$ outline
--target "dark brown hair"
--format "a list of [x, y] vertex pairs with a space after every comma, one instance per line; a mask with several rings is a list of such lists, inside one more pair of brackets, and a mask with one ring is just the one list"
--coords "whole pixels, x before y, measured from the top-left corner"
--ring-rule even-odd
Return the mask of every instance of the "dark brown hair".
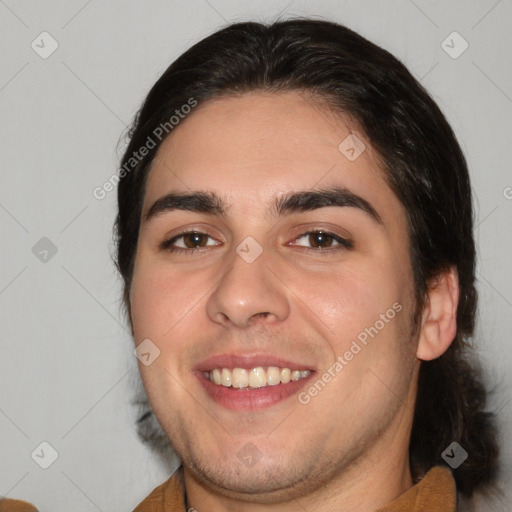
[[[452, 130], [436, 103], [398, 59], [346, 27], [331, 22], [305, 19], [294, 19], [266, 25], [249, 22], [230, 25], [197, 43], [170, 65], [150, 91], [135, 119], [129, 135], [130, 141], [121, 163], [125, 171], [134, 153], [154, 138], [155, 131], [192, 98], [199, 104], [211, 98], [259, 90], [269, 92], [304, 91], [325, 102], [334, 110], [355, 120], [381, 158], [387, 180], [406, 211], [410, 238], [410, 254], [414, 273], [417, 313], [423, 308], [429, 283], [442, 271], [454, 266], [458, 273], [460, 284], [456, 337], [447, 352], [435, 360], [421, 363], [418, 394], [410, 443], [410, 460], [413, 477], [417, 480], [434, 465], [445, 464], [440, 454], [455, 440], [469, 453], [468, 459], [453, 471], [459, 492], [467, 496], [493, 482], [496, 475], [498, 451], [494, 415], [485, 411], [487, 393], [468, 341], [473, 332], [477, 299], [475, 287], [475, 254], [471, 189], [466, 161]], [[116, 221], [117, 265], [124, 281], [124, 304], [131, 324], [129, 293], [133, 272], [146, 179], [155, 154], [161, 143], [159, 139], [146, 156], [123, 176], [118, 187], [118, 215]]]

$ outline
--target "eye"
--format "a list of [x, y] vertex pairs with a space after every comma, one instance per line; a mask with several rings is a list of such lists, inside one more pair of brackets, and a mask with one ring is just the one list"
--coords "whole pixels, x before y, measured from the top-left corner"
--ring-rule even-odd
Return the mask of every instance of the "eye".
[[218, 245], [218, 243], [208, 244], [207, 241], [209, 239], [214, 240], [208, 234], [197, 231], [189, 231], [181, 233], [162, 243], [160, 248], [173, 252], [181, 251], [190, 253], [205, 247]]
[[[161, 248], [170, 252], [181, 252], [189, 254], [209, 247], [219, 245], [219, 243], [206, 233], [194, 230], [181, 233], [161, 243]], [[350, 249], [353, 248], [352, 242], [334, 233], [323, 230], [312, 230], [304, 233], [294, 239], [294, 242], [304, 239], [305, 243], [298, 243], [297, 245], [306, 247], [317, 252], [325, 250]], [[212, 243], [208, 243], [209, 239]]]
[[352, 242], [336, 234], [322, 230], [313, 230], [305, 233], [295, 239], [295, 242], [304, 238], [306, 243], [311, 245], [298, 244], [298, 245], [316, 249], [351, 249], [353, 246]]

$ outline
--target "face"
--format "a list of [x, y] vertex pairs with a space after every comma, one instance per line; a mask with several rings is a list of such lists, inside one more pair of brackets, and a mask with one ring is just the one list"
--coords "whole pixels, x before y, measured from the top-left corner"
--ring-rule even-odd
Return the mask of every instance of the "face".
[[138, 364], [151, 405], [191, 478], [223, 494], [270, 502], [283, 494], [300, 496], [344, 474], [356, 465], [406, 456], [411, 417], [416, 364], [414, 343], [410, 338], [413, 290], [406, 221], [403, 209], [385, 181], [371, 144], [352, 126], [297, 92], [277, 94], [254, 93], [212, 100], [198, 107], [176, 128], [159, 149], [148, 178], [131, 291], [133, 326], [136, 343], [149, 339], [154, 351], [161, 354], [150, 364]]

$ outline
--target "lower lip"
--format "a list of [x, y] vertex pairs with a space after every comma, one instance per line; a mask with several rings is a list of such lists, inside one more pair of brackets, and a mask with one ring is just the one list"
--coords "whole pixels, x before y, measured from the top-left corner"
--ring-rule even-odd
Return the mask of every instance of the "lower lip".
[[281, 383], [277, 385], [253, 389], [251, 388], [239, 389], [215, 384], [206, 377], [203, 372], [198, 372], [197, 375], [202, 385], [209, 396], [217, 403], [231, 410], [244, 411], [251, 411], [263, 409], [269, 407], [290, 397], [298, 393], [314, 375], [313, 371], [307, 376], [296, 381], [291, 381], [285, 384]]

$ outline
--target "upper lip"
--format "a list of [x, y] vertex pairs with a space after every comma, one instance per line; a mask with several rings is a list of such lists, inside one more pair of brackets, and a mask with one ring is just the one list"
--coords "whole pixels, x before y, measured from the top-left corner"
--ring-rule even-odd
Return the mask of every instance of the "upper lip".
[[212, 356], [197, 364], [193, 369], [196, 371], [209, 371], [216, 368], [245, 368], [268, 367], [270, 366], [284, 368], [288, 368], [291, 370], [312, 370], [309, 364], [291, 361], [281, 357], [270, 354], [259, 353], [259, 354], [224, 353]]

